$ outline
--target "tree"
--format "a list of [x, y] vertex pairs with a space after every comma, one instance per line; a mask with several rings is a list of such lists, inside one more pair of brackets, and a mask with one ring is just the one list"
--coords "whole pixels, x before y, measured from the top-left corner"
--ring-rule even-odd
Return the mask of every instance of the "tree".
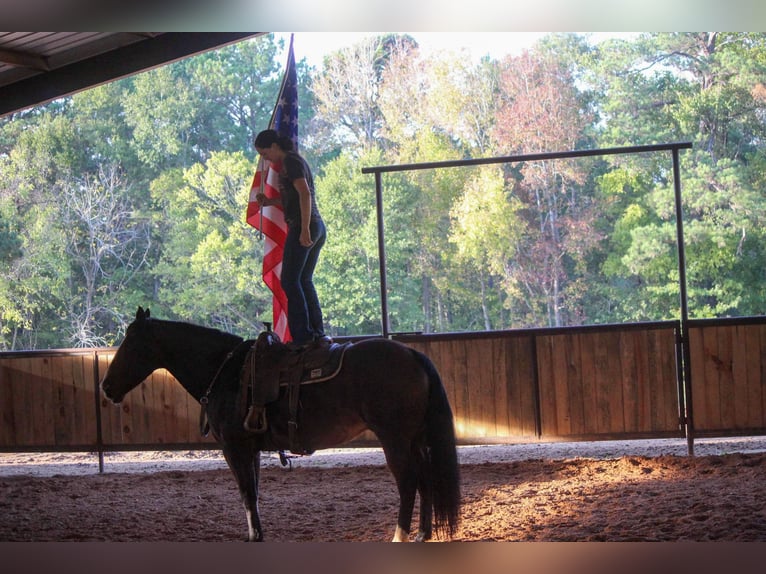
[[197, 164], [183, 172], [180, 185], [175, 177], [158, 180], [152, 190], [155, 210], [164, 221], [164, 246], [154, 270], [158, 285], [157, 298], [171, 316], [220, 328], [229, 332], [256, 333], [260, 331], [272, 298], [260, 278], [260, 248], [255, 231], [245, 223], [244, 218], [252, 166], [242, 153], [215, 152], [205, 164]]
[[318, 135], [314, 140], [321, 152], [328, 148], [353, 149], [361, 152], [377, 147], [381, 142], [382, 119], [379, 107], [381, 82], [392, 53], [413, 50], [414, 44], [409, 37], [381, 36], [364, 40], [353, 46], [326, 57], [322, 74], [314, 79], [313, 90], [316, 99], [317, 117], [311, 131]]
[[180, 71], [177, 67], [167, 66], [137, 75], [133, 82], [133, 91], [125, 96], [124, 109], [126, 123], [132, 130], [132, 141], [137, 157], [150, 169], [157, 173], [165, 169], [176, 166], [186, 167], [201, 158], [192, 154], [190, 143], [198, 111], [197, 101], [188, 83], [183, 77], [178, 77]]
[[[320, 258], [315, 276], [315, 284], [322, 305], [327, 329], [335, 335], [359, 335], [381, 332], [380, 285], [377, 222], [375, 204], [374, 180], [359, 170], [357, 160], [351, 153], [342, 153], [324, 167], [324, 174], [316, 179], [317, 200], [319, 208], [328, 227], [328, 237]], [[382, 161], [380, 151], [372, 150], [359, 159], [363, 164], [376, 165]], [[390, 209], [396, 188], [386, 186], [385, 206]], [[390, 255], [397, 253], [392, 242]]]
[[[519, 296], [519, 287], [515, 282], [512, 268], [517, 257], [516, 249], [520, 242], [523, 223], [518, 213], [521, 205], [517, 198], [507, 192], [502, 171], [495, 166], [483, 166], [466, 184], [461, 198], [454, 204], [450, 214], [452, 221], [450, 240], [457, 248], [456, 261], [464, 266], [466, 272], [460, 276], [474, 277], [479, 286], [478, 299], [483, 321], [479, 324], [486, 330], [504, 328], [513, 324], [513, 320], [506, 322], [499, 319], [500, 312], [491, 310], [493, 295], [491, 287], [495, 281], [500, 281], [503, 291]], [[477, 291], [466, 290], [465, 296], [476, 300]]]
[[[561, 326], [569, 323], [568, 315], [577, 316], [577, 304], [566, 290], [572, 279], [572, 266], [579, 266], [588, 251], [595, 248], [599, 238], [592, 224], [594, 216], [591, 199], [583, 192], [588, 172], [582, 162], [570, 160], [532, 162], [521, 165], [512, 177], [516, 180], [514, 188], [525, 208], [526, 228], [521, 244], [517, 248], [513, 277], [505, 281], [522, 286], [523, 297], [517, 302], [527, 308], [526, 326]], [[570, 66], [546, 53], [527, 52], [516, 58], [510, 58], [505, 62], [500, 82], [504, 102], [499, 110], [495, 135], [498, 147], [517, 153], [572, 150], [578, 147], [592, 121], [588, 108], [583, 105]]]
[[66, 347], [65, 322], [61, 318], [66, 316], [60, 305], [69, 299], [68, 283], [70, 271], [65, 250], [66, 243], [59, 217], [57, 196], [61, 188], [60, 184], [72, 166], [82, 169], [86, 168], [85, 142], [79, 139], [66, 119], [66, 106], [57, 105], [50, 112], [33, 114], [25, 118], [25, 129], [16, 133], [16, 142], [9, 153], [0, 158], [0, 210], [9, 230], [13, 233], [15, 246], [1, 263], [2, 271], [3, 294], [0, 298], [0, 334], [3, 348], [9, 349], [45, 347], [54, 344]]
[[[645, 34], [625, 55], [622, 74], [608, 74], [607, 88], [603, 91], [610, 94], [609, 127], [603, 131], [610, 142], [623, 141], [638, 128], [641, 132], [664, 135], [666, 141], [693, 141], [695, 148], [685, 158], [682, 184], [689, 305], [691, 316], [703, 317], [760, 313], [752, 303], [761, 297], [764, 276], [754, 258], [762, 257], [764, 222], [762, 180], [760, 170], [765, 124], [759, 88], [765, 80], [766, 37], [762, 34], [709, 33]], [[624, 205], [623, 237], [632, 239], [623, 243], [623, 261], [633, 278], [638, 278], [651, 310], [667, 309], [662, 316], [673, 316], [677, 307], [677, 264], [673, 255], [676, 249], [673, 196], [668, 184], [668, 162], [648, 161], [637, 158], [630, 164], [648, 167], [652, 176], [644, 180], [646, 195]], [[635, 109], [642, 114], [627, 123], [612, 121]], [[613, 58], [617, 46], [609, 46]], [[628, 215], [641, 212], [641, 218]], [[663, 270], [657, 266], [664, 260]]]
[[61, 222], [66, 238], [66, 252], [74, 269], [71, 288], [73, 296], [70, 303], [71, 339], [74, 347], [104, 346], [114, 342], [104, 336], [113, 330], [110, 323], [115, 322], [122, 331], [126, 325], [121, 321], [122, 315], [115, 311], [115, 295], [128, 284], [145, 263], [149, 245], [149, 235], [146, 221], [134, 218], [134, 212], [128, 200], [126, 185], [118, 167], [105, 165], [95, 174], [80, 178], [73, 178], [62, 186]]

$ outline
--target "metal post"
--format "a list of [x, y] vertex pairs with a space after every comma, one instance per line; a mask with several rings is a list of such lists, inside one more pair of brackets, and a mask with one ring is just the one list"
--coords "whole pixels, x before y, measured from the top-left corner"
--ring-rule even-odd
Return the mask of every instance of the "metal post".
[[681, 316], [681, 342], [683, 358], [681, 367], [683, 379], [684, 397], [682, 397], [685, 413], [685, 430], [689, 457], [694, 455], [694, 435], [692, 397], [690, 349], [687, 285], [683, 225], [683, 212], [681, 195], [679, 149], [674, 147], [672, 151], [676, 217], [679, 281]]
[[99, 363], [99, 356], [98, 351], [94, 351], [92, 356], [93, 358], [93, 370], [92, 370], [94, 382], [95, 407], [96, 429], [96, 441], [99, 463], [99, 472], [101, 475], [104, 471], [104, 451], [102, 425], [101, 408], [100, 402], [101, 402], [100, 376]]
[[387, 282], [386, 259], [384, 232], [382, 186], [381, 175], [380, 171], [375, 173], [376, 210], [377, 214], [378, 244], [379, 256], [380, 280], [381, 304], [381, 316], [382, 332], [383, 336], [387, 338], [390, 334], [390, 330], [387, 295]]

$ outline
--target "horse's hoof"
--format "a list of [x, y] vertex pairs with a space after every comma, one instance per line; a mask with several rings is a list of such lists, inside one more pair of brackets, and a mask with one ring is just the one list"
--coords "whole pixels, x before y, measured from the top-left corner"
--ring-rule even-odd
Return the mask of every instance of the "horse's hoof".
[[397, 526], [392, 542], [409, 542], [409, 533], [404, 530], [401, 527]]

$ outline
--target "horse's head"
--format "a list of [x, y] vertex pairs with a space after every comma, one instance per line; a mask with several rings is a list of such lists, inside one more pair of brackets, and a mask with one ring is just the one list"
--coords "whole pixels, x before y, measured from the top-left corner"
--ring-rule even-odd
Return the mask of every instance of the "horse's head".
[[158, 368], [155, 346], [152, 344], [150, 312], [139, 307], [134, 321], [128, 327], [126, 334], [115, 355], [101, 383], [101, 387], [106, 397], [115, 403], [120, 403], [126, 394]]

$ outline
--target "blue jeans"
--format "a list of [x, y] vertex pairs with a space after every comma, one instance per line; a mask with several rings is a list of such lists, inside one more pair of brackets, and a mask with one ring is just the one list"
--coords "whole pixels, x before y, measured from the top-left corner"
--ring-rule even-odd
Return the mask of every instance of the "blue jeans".
[[322, 219], [315, 219], [310, 223], [311, 237], [314, 243], [309, 247], [305, 247], [300, 244], [300, 227], [292, 226], [288, 229], [283, 254], [281, 274], [281, 284], [287, 298], [288, 307], [287, 312], [288, 325], [293, 342], [297, 344], [304, 344], [324, 335], [323, 316], [313, 281], [313, 276], [320, 252], [326, 240], [326, 229]]

